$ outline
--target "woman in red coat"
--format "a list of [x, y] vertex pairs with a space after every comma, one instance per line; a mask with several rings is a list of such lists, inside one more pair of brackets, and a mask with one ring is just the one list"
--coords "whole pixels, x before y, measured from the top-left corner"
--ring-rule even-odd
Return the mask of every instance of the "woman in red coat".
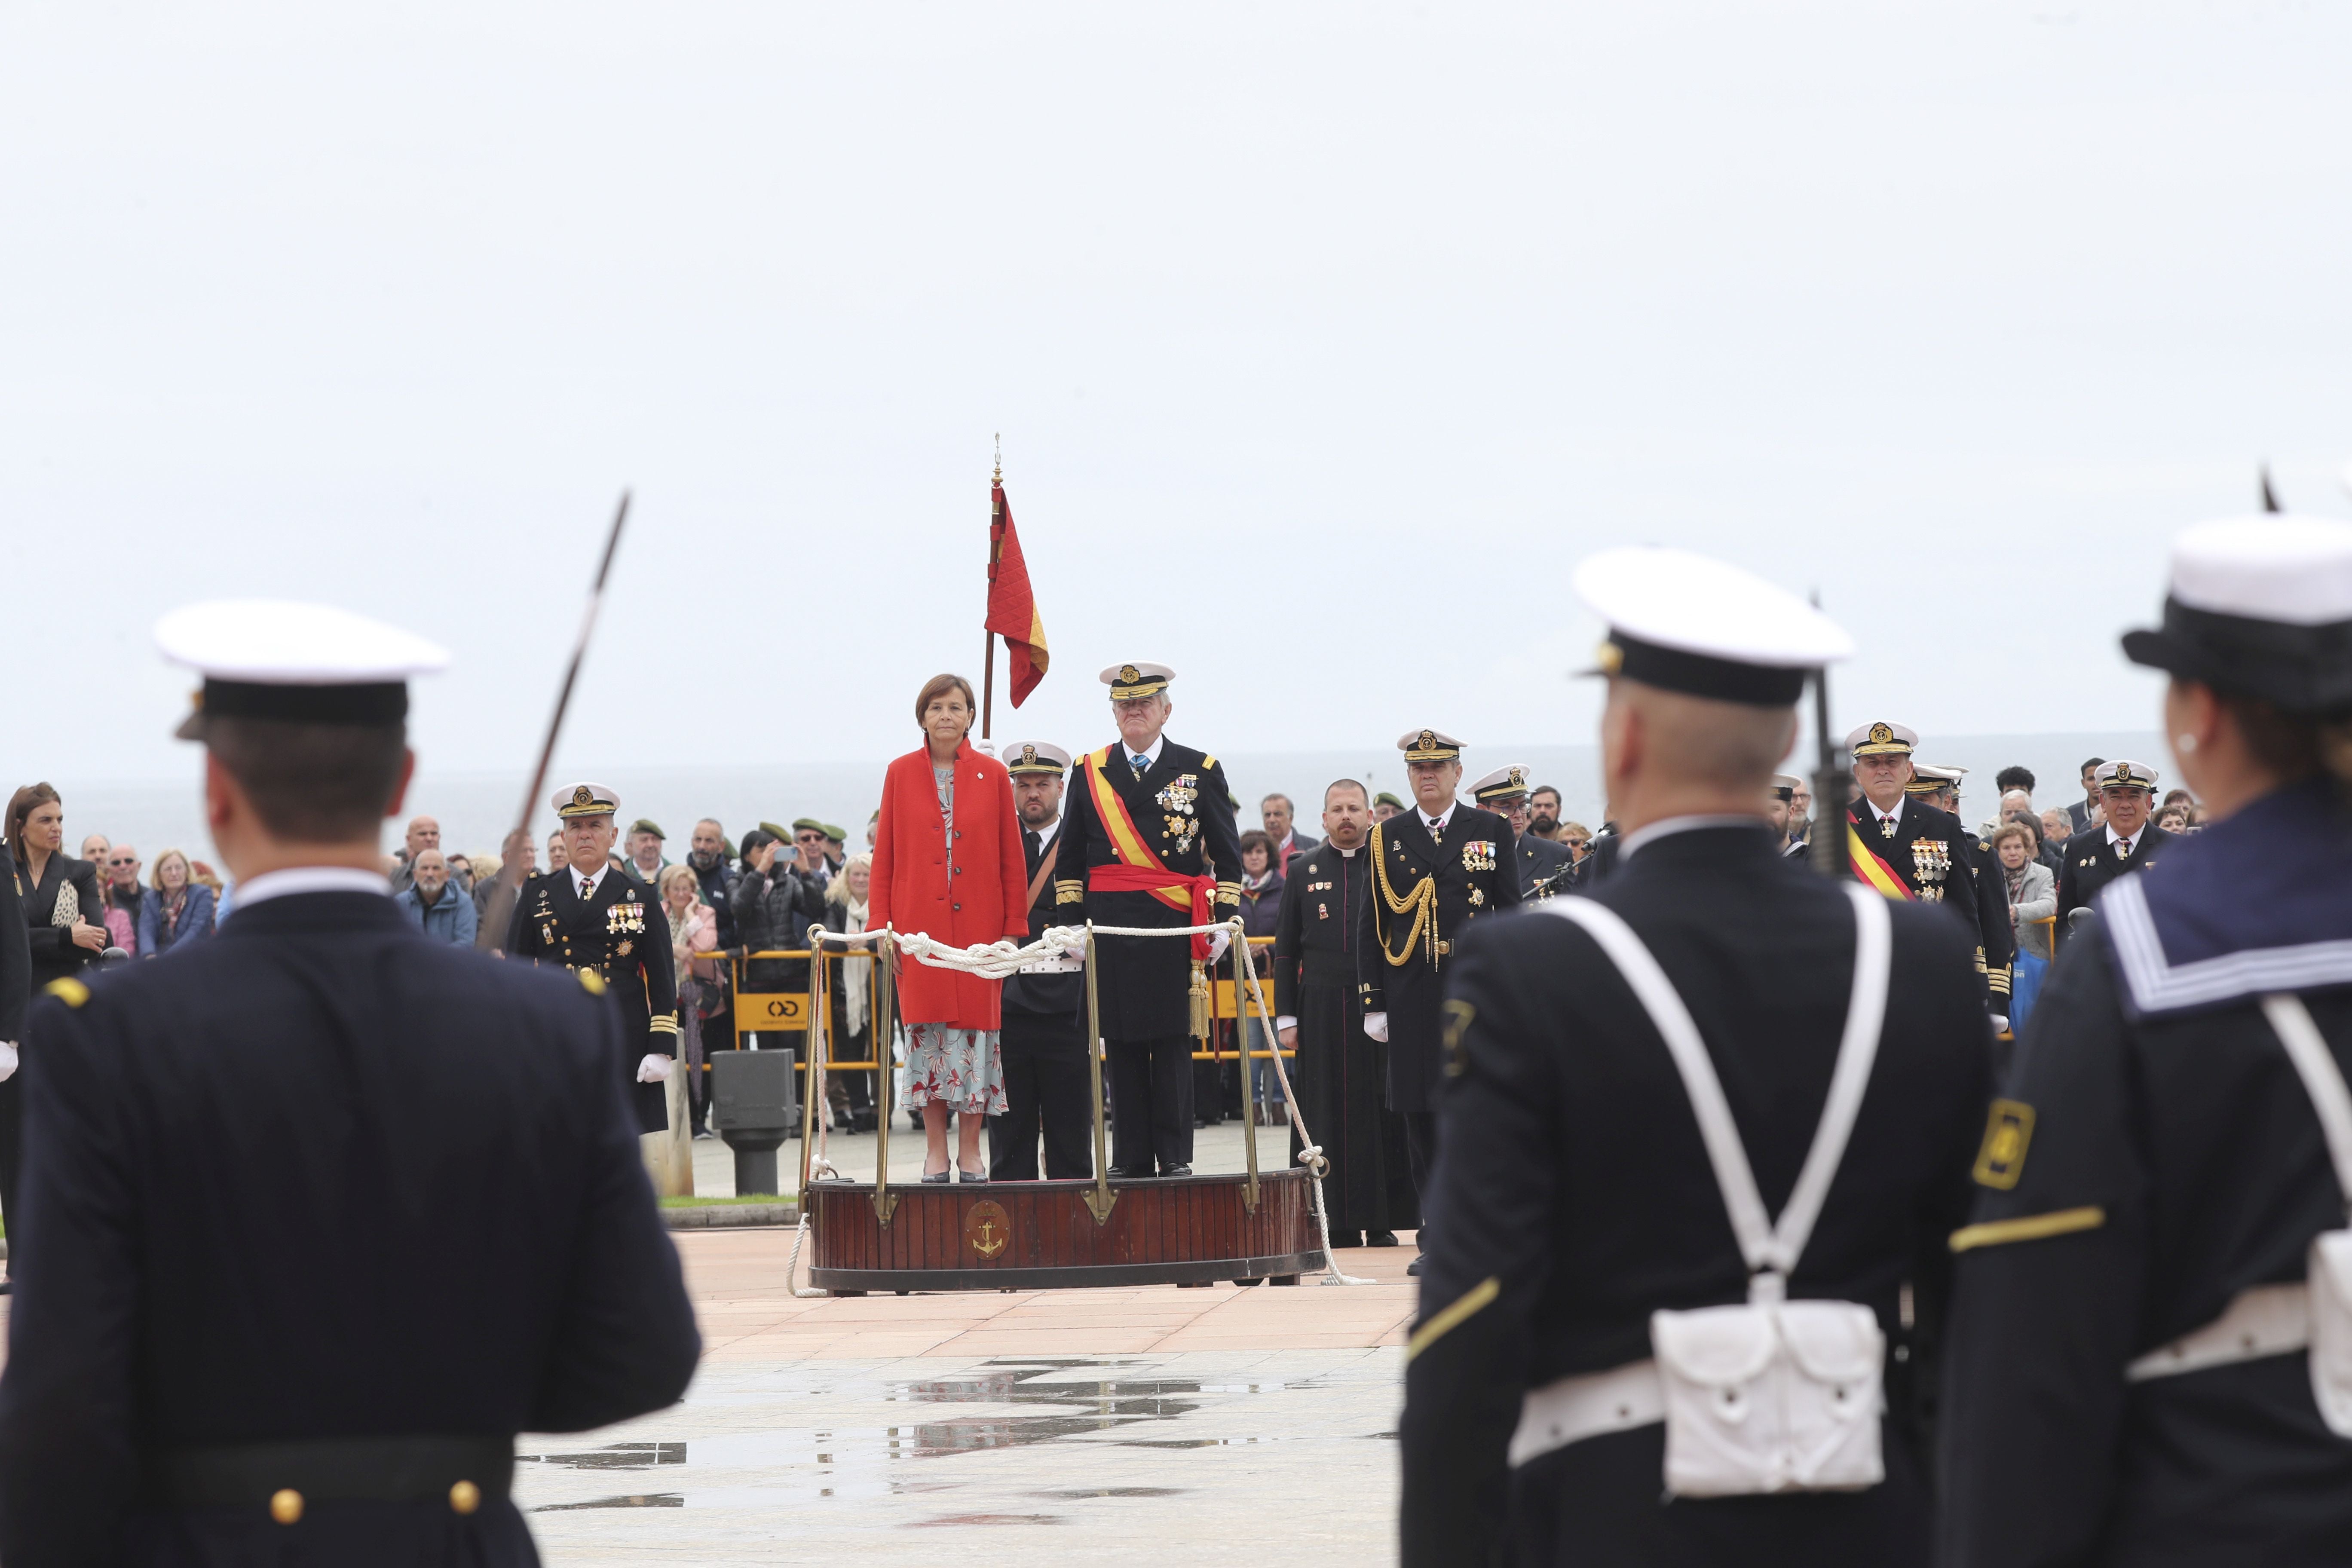
[[[1003, 765], [965, 742], [977, 713], [970, 684], [959, 676], [940, 675], [924, 684], [915, 709], [928, 744], [889, 764], [874, 850], [867, 928], [923, 933], [958, 948], [1028, 937], [1025, 860], [1009, 776]], [[959, 1115], [957, 1165], [964, 1182], [986, 1180], [979, 1141], [984, 1117], [1006, 1111], [999, 1036], [1001, 982], [908, 960], [898, 969], [898, 1012], [909, 1031], [908, 1109], [920, 1109], [928, 1136], [924, 1182], [950, 1182], [945, 1136], [950, 1111]]]

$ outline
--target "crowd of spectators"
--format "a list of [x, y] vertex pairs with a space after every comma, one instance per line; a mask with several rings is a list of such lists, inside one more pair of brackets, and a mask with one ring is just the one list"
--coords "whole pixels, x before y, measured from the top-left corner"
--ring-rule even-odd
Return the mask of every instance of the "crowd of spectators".
[[[654, 890], [670, 925], [698, 1130], [705, 1121], [700, 1065], [707, 1051], [737, 1046], [727, 953], [804, 950], [810, 926], [851, 932], [866, 929], [871, 856], [848, 853], [845, 829], [811, 818], [758, 825], [732, 843], [716, 818], [695, 823], [684, 860], [669, 860], [663, 828], [642, 817], [631, 823], [612, 866]], [[63, 852], [64, 803], [47, 783], [16, 790], [5, 820], [32, 937], [37, 987], [114, 953], [133, 961], [211, 935], [234, 896], [206, 862], [166, 847], [148, 865], [132, 844], [88, 835], [74, 857]], [[1997, 810], [1977, 829], [2005, 887], [2019, 944], [2011, 1022], [2022, 1023], [2051, 957], [2050, 926], [2065, 840], [2104, 825], [2092, 757], [2080, 769], [2081, 797], [2040, 808], [2032, 771], [2011, 766], [1996, 774]], [[481, 930], [501, 864], [498, 854], [445, 849], [437, 819], [422, 815], [406, 823], [400, 847], [386, 860], [387, 885], [403, 914], [430, 938], [457, 945], [499, 947]], [[1294, 802], [1278, 792], [1260, 801], [1261, 826], [1243, 834], [1243, 919], [1249, 934], [1271, 937], [1278, 921], [1289, 862], [1318, 843], [1297, 830]], [[1247, 1113], [1273, 1125], [1281, 1120], [1281, 1089], [1268, 1062], [1258, 1060], [1250, 1074], [1246, 1112], [1238, 1068], [1204, 1063], [1195, 1101], [1202, 1123]], [[870, 1059], [873, 1045], [866, 958], [850, 958], [836, 983], [842, 1059]], [[1594, 831], [1562, 816], [1562, 792], [1548, 784], [1530, 791], [1528, 833], [1562, 844], [1579, 863], [1593, 849]], [[831, 1079], [829, 1108], [843, 1127], [870, 1129], [876, 1117], [872, 1075], [848, 1072]], [[808, 988], [806, 959], [754, 959], [742, 966], [748, 990], [790, 993]], [[2168, 832], [2194, 832], [2202, 811], [2185, 789], [2166, 795], [2154, 818]], [[1801, 785], [1789, 810], [1790, 837], [1802, 837], [1811, 800]], [[1375, 822], [1398, 814], [1404, 803], [1384, 792], [1372, 802]], [[545, 843], [548, 870], [567, 864], [560, 834]], [[541, 868], [528, 840], [521, 848], [525, 877]], [[1253, 1017], [1249, 1048], [1271, 1048]]]

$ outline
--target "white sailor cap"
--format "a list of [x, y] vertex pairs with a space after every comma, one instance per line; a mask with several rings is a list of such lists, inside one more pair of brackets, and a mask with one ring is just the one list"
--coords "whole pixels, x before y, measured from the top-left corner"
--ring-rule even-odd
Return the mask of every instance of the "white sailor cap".
[[1127, 663], [1106, 668], [1098, 677], [1110, 689], [1110, 700], [1120, 701], [1150, 696], [1163, 691], [1174, 677], [1174, 671], [1167, 666], [1154, 663]]
[[1497, 769], [1480, 777], [1471, 786], [1473, 798], [1483, 804], [1490, 804], [1527, 796], [1529, 768], [1524, 763], [1513, 763]]
[[1914, 763], [1915, 778], [1905, 785], [1907, 793], [1922, 795], [1942, 793], [1947, 787], [1956, 790], [1968, 770], [1960, 767]]
[[1851, 756], [1857, 758], [1874, 755], [1909, 755], [1916, 745], [1919, 738], [1916, 732], [1907, 727], [1881, 721], [1855, 728], [1846, 735], [1844, 744]]
[[599, 784], [582, 782], [566, 786], [556, 793], [551, 803], [559, 818], [569, 819], [614, 814], [617, 810], [617, 794], [609, 787]]
[[205, 678], [194, 711], [176, 731], [180, 738], [200, 740], [210, 717], [249, 718], [312, 724], [392, 725], [405, 721], [408, 678], [441, 670], [450, 662], [447, 652], [436, 645], [389, 625], [332, 606], [284, 601], [210, 601], [168, 613], [153, 627], [154, 641], [166, 659], [199, 671]]
[[1795, 704], [1810, 672], [1852, 656], [1854, 643], [1840, 626], [1796, 595], [1739, 568], [1688, 551], [1657, 546], [1633, 546], [1607, 550], [1580, 563], [1573, 575], [1574, 591], [1610, 626], [1609, 637], [1598, 651], [1596, 673], [1712, 700], [1773, 707]]
[[1024, 741], [1004, 743], [999, 755], [1011, 774], [1064, 774], [1069, 768], [1073, 758], [1064, 749], [1044, 742]]
[[2270, 513], [2198, 524], [2183, 531], [2173, 543], [2168, 590], [2160, 627], [2127, 632], [2121, 641], [2127, 658], [2223, 692], [2263, 700], [2289, 713], [2331, 715], [2352, 711], [2352, 523], [2293, 514]]
[[1783, 774], [1774, 774], [1770, 786], [1770, 793], [1778, 799], [1783, 802], [1792, 802], [1795, 790], [1801, 785], [1801, 781], [1794, 775]]
[[2104, 763], [2095, 770], [2094, 778], [2097, 788], [2136, 788], [2153, 793], [2158, 778], [2156, 771], [2147, 765], [2126, 760], [2117, 760]]
[[1407, 731], [1397, 742], [1407, 763], [1423, 763], [1458, 760], [1464, 743], [1446, 733], [1429, 729]]

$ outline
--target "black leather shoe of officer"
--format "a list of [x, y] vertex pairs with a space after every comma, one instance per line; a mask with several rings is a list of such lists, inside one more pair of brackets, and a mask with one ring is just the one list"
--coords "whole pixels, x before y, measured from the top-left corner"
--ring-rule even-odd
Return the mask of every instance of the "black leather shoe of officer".
[[1419, 1255], [1409, 1264], [1406, 1273], [1411, 1277], [1419, 1277], [1423, 1272], [1423, 1258]]
[[1392, 1247], [1400, 1245], [1399, 1239], [1393, 1231], [1382, 1230], [1370, 1234], [1367, 1245], [1375, 1247]]
[[1161, 1177], [1188, 1177], [1193, 1174], [1192, 1167], [1188, 1163], [1163, 1168], [1160, 1173]]
[[1126, 1168], [1115, 1166], [1110, 1166], [1107, 1173], [1110, 1179], [1131, 1179], [1135, 1173]]

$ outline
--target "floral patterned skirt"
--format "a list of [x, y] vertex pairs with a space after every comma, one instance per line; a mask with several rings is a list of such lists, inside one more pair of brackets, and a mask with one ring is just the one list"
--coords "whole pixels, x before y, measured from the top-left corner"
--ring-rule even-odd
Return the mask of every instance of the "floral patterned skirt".
[[999, 1031], [954, 1028], [940, 1022], [908, 1025], [910, 1041], [906, 1064], [908, 1083], [904, 1105], [910, 1110], [936, 1102], [958, 1113], [1001, 1115], [1009, 1109], [1004, 1090]]

